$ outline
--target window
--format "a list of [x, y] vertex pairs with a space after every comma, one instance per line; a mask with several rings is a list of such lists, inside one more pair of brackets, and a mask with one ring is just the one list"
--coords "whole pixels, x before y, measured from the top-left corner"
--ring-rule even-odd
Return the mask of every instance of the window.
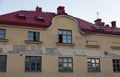
[[0, 39], [5, 39], [5, 29], [0, 29]]
[[39, 32], [35, 32], [29, 31], [28, 34], [28, 40], [31, 41], [39, 41]]
[[113, 71], [116, 72], [120, 72], [120, 59], [113, 59]]
[[72, 31], [70, 30], [65, 30], [59, 29], [58, 31], [59, 39], [59, 43], [63, 43], [70, 44], [72, 43]]
[[71, 57], [59, 57], [58, 62], [59, 60], [59, 72], [73, 72], [73, 58]]
[[8, 57], [4, 55], [0, 55], [0, 72], [5, 72], [6, 70], [7, 58]]
[[87, 59], [88, 67], [88, 72], [100, 72], [100, 59], [96, 58], [89, 58]]
[[42, 60], [41, 61], [42, 57], [38, 56], [27, 56], [25, 60], [25, 71], [28, 72], [41, 72], [41, 68]]
[[24, 14], [20, 13], [16, 15], [20, 18], [24, 18], [25, 19], [26, 18]]

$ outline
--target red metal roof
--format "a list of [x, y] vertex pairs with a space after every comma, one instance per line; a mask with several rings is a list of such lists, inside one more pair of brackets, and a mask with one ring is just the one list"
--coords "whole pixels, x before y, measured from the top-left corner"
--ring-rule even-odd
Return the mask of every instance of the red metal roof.
[[[80, 30], [84, 31], [82, 32], [91, 33], [95, 33], [108, 34], [116, 35], [120, 35], [120, 28], [113, 27], [101, 26], [91, 23], [81, 19], [77, 18], [77, 19], [79, 23]], [[101, 27], [101, 29], [96, 29], [96, 27]]]
[[[21, 26], [29, 27], [44, 28], [48, 28], [51, 24], [52, 20], [54, 16], [64, 14], [62, 15], [67, 15], [67, 13], [63, 13], [64, 11], [64, 9], [61, 10], [63, 10], [61, 14], [61, 11], [58, 10], [58, 12], [59, 14], [52, 13], [48, 12], [42, 12], [42, 9], [37, 7], [37, 11], [25, 11], [23, 10], [15, 12], [2, 15], [0, 15], [0, 24], [13, 25], [18, 26], [16, 25]], [[80, 29], [81, 30], [86, 33], [96, 33], [109, 34], [116, 35], [120, 35], [120, 28], [112, 27], [104, 26], [100, 27], [100, 26], [86, 21], [79, 18], [74, 17], [76, 18], [74, 19], [77, 19], [79, 23], [79, 25], [78, 25]], [[39, 19], [36, 18], [38, 17]]]
[[[55, 13], [43, 12], [30, 11], [26, 11], [20, 10], [22, 11], [19, 11], [7, 14], [3, 15], [0, 15], [0, 24], [1, 24], [16, 25], [30, 27], [31, 27], [46, 28], [50, 26], [51, 24], [52, 19], [55, 15]], [[41, 20], [37, 20], [37, 16], [39, 16], [43, 18], [44, 20], [45, 21]], [[19, 14], [26, 16], [25, 17], [19, 16]]]

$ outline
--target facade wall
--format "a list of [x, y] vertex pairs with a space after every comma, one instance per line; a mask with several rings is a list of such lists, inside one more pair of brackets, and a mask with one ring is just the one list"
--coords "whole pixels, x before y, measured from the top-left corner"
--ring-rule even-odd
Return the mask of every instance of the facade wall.
[[[92, 76], [101, 77], [107, 77], [105, 76], [114, 77], [119, 77], [120, 75], [119, 73], [117, 73], [113, 72], [113, 68], [112, 59], [120, 59], [120, 49], [119, 51], [120, 43], [120, 36], [112, 35], [99, 34], [89, 35], [85, 35], [81, 34], [79, 29], [78, 28], [78, 22], [72, 17], [70, 16], [60, 15], [55, 17], [54, 16], [51, 27], [47, 28], [48, 29], [31, 28], [14, 26], [2, 25], [1, 23], [0, 28], [1, 29], [5, 29], [6, 31], [6, 39], [8, 39], [8, 41], [1, 41], [0, 44], [0, 55], [7, 55], [7, 68], [6, 72], [0, 72], [0, 77], [40, 77], [38, 76], [45, 77], [62, 77], [81, 77], [79, 76], [86, 77], [94, 77]], [[25, 72], [25, 56], [42, 56], [42, 72]], [[64, 73], [58, 72], [58, 57], [73, 57], [73, 72], [68, 73]], [[74, 43], [70, 45], [62, 44], [58, 44], [58, 29], [61, 29], [72, 30], [72, 43]], [[101, 71], [97, 73], [92, 73], [88, 72], [87, 67], [87, 58], [100, 58], [100, 63]], [[29, 44], [24, 41], [28, 39], [28, 31], [31, 31], [40, 32], [40, 41], [42, 41], [43, 42], [39, 44], [37, 43], [31, 43]], [[111, 48], [111, 46], [116, 46], [119, 48], [115, 49]], [[105, 55], [105, 52], [107, 52], [107, 55]], [[87, 48], [86, 45], [89, 45]]]
[[[80, 77], [78, 76], [87, 77], [92, 77], [94, 76], [99, 77], [103, 77], [110, 76], [108, 77], [113, 77], [117, 76], [116, 77], [120, 76], [120, 74], [118, 73], [114, 73], [112, 67], [111, 68], [112, 64], [112, 58], [108, 57], [97, 57], [98, 58], [100, 58], [101, 70], [101, 72], [96, 72], [98, 73], [94, 72], [92, 73], [87, 71], [87, 58], [91, 58], [90, 57], [82, 56], [65, 56], [51, 55], [47, 55], [31, 54], [24, 54], [20, 55], [22, 54], [10, 53], [6, 53], [8, 54], [0, 54], [3, 55], [7, 55], [7, 71], [2, 73], [0, 73], [0, 77], [34, 77], [32, 76], [39, 77], [39, 76], [46, 77], [57, 77], [55, 76], [59, 77], [63, 76], [64, 77], [75, 77], [73, 76]], [[42, 72], [25, 72], [25, 56], [42, 56]], [[73, 59], [73, 72], [67, 72], [69, 73], [62, 72], [58, 72], [58, 57], [72, 57]], [[95, 57], [93, 57], [95, 58], [97, 58]]]

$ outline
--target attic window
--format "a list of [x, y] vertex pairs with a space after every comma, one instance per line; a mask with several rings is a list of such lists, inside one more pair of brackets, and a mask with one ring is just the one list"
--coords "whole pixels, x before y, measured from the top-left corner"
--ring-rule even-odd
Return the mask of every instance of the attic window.
[[100, 26], [96, 25], [92, 27], [95, 29], [100, 30], [104, 30], [103, 26]]
[[37, 20], [41, 20], [44, 21], [44, 18], [41, 16], [37, 16], [36, 18]]
[[17, 16], [21, 18], [26, 18], [24, 14], [19, 13]]

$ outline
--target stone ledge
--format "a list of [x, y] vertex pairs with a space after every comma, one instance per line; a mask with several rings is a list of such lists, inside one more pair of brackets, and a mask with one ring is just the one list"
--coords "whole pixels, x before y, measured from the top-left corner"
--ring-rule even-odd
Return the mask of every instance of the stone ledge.
[[0, 42], [8, 42], [8, 39], [0, 39]]
[[75, 44], [74, 43], [68, 44], [70, 43], [65, 44], [67, 43], [62, 43], [56, 42], [56, 45], [61, 46], [74, 46]]
[[120, 46], [111, 46], [112, 49], [120, 49]]
[[91, 48], [99, 48], [101, 46], [99, 45], [93, 45], [87, 44], [86, 47]]
[[42, 44], [44, 42], [42, 41], [33, 41], [25, 40], [25, 43], [30, 44]]

